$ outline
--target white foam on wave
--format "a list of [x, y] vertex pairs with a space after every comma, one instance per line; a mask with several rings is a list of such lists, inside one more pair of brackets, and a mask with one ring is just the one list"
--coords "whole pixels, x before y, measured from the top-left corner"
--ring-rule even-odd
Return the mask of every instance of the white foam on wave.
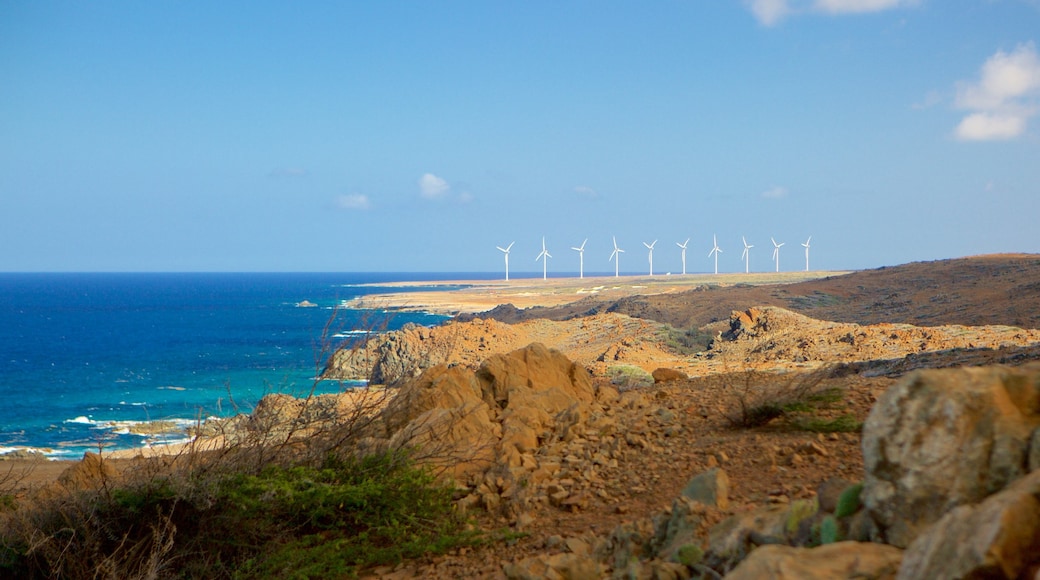
[[63, 423], [83, 424], [94, 425], [96, 421], [94, 421], [89, 418], [85, 416], [78, 416], [72, 419], [66, 419]]

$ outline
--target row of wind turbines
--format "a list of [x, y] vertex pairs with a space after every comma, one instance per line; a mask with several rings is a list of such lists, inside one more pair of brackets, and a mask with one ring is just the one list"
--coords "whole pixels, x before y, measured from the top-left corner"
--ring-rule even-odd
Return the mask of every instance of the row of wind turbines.
[[[613, 250], [608, 260], [615, 263], [615, 277], [619, 277], [620, 273], [619, 267], [620, 255], [626, 251], [620, 248], [617, 243], [616, 236], [612, 236]], [[544, 235], [542, 241], [542, 248], [535, 261], [543, 261], [543, 279], [547, 279], [547, 264], [552, 255], [547, 251]], [[718, 257], [723, 251], [718, 245], [716, 235], [713, 234], [713, 246], [708, 254], [709, 258], [714, 256], [714, 273], [718, 275]], [[570, 248], [579, 253], [579, 278], [584, 278], [584, 252], [588, 239], [586, 238], [580, 246]], [[509, 256], [515, 240], [505, 247], [497, 246], [495, 247], [504, 254], [505, 268], [505, 280], [509, 281]], [[745, 262], [745, 273], [749, 273], [750, 249], [756, 246], [747, 243], [746, 237], [742, 236], [744, 248], [740, 259]], [[653, 277], [653, 254], [657, 240], [642, 243], [648, 249], [649, 275]], [[775, 263], [776, 272], [779, 272], [779, 250], [785, 243], [778, 243], [773, 237], [769, 238], [774, 246], [772, 259]], [[686, 275], [686, 252], [690, 237], [683, 242], [675, 244], [681, 249], [682, 275]], [[809, 271], [809, 258], [811, 236], [802, 245], [805, 250], [805, 271]]]

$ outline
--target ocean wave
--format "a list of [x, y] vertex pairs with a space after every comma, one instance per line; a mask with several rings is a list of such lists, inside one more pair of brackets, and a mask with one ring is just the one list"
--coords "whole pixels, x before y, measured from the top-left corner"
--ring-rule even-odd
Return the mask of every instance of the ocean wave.
[[66, 423], [81, 424], [94, 425], [96, 421], [94, 421], [89, 418], [85, 416], [78, 416], [72, 419], [67, 419], [62, 422]]

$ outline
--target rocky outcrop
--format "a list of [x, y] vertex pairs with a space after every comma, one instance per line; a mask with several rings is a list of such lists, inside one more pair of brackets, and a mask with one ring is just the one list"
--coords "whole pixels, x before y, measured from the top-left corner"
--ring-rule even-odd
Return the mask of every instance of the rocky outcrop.
[[473, 319], [467, 322], [454, 322], [431, 328], [408, 324], [400, 330], [380, 334], [335, 352], [327, 363], [323, 379], [368, 380], [373, 384], [388, 384], [417, 376], [424, 370], [440, 364], [459, 364], [475, 368], [492, 355], [507, 353], [535, 342], [566, 352], [574, 360], [600, 373], [609, 365], [627, 362], [653, 364], [669, 361], [680, 362], [682, 357], [668, 353], [661, 343], [661, 337], [666, 334], [664, 325], [619, 314], [605, 314], [589, 318], [557, 322], [544, 320], [535, 320], [512, 325], [493, 320]]
[[[777, 307], [762, 307], [732, 312], [728, 327], [714, 343], [710, 353], [710, 357], [756, 365], [797, 364], [829, 362], [898, 361], [921, 353], [961, 349], [965, 351], [986, 350], [1040, 344], [1040, 331], [1004, 326], [973, 327], [955, 326], [920, 327], [904, 324], [879, 324], [867, 326], [818, 320]], [[907, 364], [896, 369], [905, 373]]]
[[1030, 464], [1029, 441], [1040, 424], [1040, 365], [1033, 364], [1022, 368], [996, 367], [932, 370], [915, 373], [885, 392], [872, 410], [864, 426], [863, 447], [866, 475], [862, 500], [890, 544], [905, 548], [921, 533], [957, 506], [979, 502], [1037, 467]]

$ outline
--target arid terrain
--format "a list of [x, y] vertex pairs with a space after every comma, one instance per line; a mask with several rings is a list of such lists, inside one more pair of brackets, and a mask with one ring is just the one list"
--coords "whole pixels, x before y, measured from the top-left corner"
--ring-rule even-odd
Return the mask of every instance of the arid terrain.
[[[698, 509], [693, 534], [707, 547], [710, 530], [727, 518], [749, 517], [764, 510], [795, 510], [807, 500], [821, 506], [844, 488], [873, 476], [865, 470], [862, 425], [879, 399], [912, 370], [998, 364], [1017, 370], [1040, 358], [1040, 255], [999, 255], [919, 263], [787, 283], [675, 286], [664, 284], [582, 295], [562, 281], [553, 286], [553, 298], [504, 302], [504, 287], [471, 286], [441, 295], [439, 304], [458, 311], [487, 306], [484, 312], [461, 312], [454, 322], [435, 328], [414, 327], [375, 336], [331, 359], [327, 375], [344, 378], [371, 377], [375, 383], [409, 384], [427, 394], [499, 375], [484, 363], [493, 356], [512, 353], [495, 365], [549, 355], [524, 347], [539, 342], [589, 371], [589, 386], [573, 378], [582, 407], [567, 426], [546, 418], [526, 437], [508, 424], [522, 403], [490, 401], [491, 428], [501, 440], [492, 469], [460, 479], [459, 506], [471, 511], [481, 529], [514, 531], [511, 540], [368, 571], [369, 577], [508, 578], [622, 576], [626, 565], [618, 554], [637, 559], [632, 577], [688, 577], [692, 570], [624, 550], [658, 534], [683, 505], [676, 500], [695, 476], [717, 468], [726, 472], [725, 500]], [[772, 402], [792, 403], [759, 423], [748, 421], [748, 408]], [[388, 307], [422, 308], [417, 293], [380, 297]], [[55, 466], [37, 470], [38, 479], [54, 478]], [[717, 560], [715, 573], [731, 565]]]

